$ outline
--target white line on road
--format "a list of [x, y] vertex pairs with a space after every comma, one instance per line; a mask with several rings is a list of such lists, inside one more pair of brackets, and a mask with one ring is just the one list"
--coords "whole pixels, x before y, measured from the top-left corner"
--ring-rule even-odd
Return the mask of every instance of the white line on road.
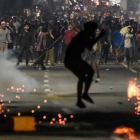
[[68, 114], [72, 114], [72, 111], [71, 110], [66, 108], [62, 108], [63, 111]]
[[45, 89], [45, 92], [50, 92], [50, 89]]
[[45, 83], [48, 83], [50, 81], [48, 80], [44, 80]]
[[50, 86], [46, 84], [43, 86], [48, 87]]
[[[128, 69], [134, 73], [139, 73], [137, 71], [130, 68]], [[128, 66], [123, 63], [121, 63], [123, 66], [127, 68], [127, 67]]]
[[45, 79], [46, 78], [50, 77], [48, 75], [44, 75]]

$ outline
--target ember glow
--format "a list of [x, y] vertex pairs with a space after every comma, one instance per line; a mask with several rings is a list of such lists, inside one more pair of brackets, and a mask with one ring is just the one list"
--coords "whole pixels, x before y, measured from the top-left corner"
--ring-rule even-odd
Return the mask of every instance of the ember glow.
[[19, 111], [18, 116], [21, 116], [21, 113]]
[[127, 91], [128, 95], [128, 101], [132, 101], [130, 100], [134, 97], [136, 97], [137, 101], [135, 104], [137, 107], [135, 107], [135, 112], [136, 110], [135, 114], [138, 115], [140, 114], [140, 88], [138, 84], [137, 86], [137, 78], [134, 78], [134, 80], [132, 80], [129, 82]]
[[131, 80], [129, 83], [127, 91], [128, 93], [128, 99], [131, 99], [133, 97], [139, 97], [140, 99], [140, 91], [139, 87], [136, 82], [136, 80]]
[[47, 103], [47, 100], [44, 100], [44, 103]]
[[140, 136], [137, 136], [134, 129], [127, 127], [123, 126], [119, 126], [121, 127], [116, 128], [113, 133], [118, 135], [122, 135], [126, 138], [128, 139], [126, 140], [139, 140]]
[[0, 104], [0, 114], [2, 114], [2, 104]]

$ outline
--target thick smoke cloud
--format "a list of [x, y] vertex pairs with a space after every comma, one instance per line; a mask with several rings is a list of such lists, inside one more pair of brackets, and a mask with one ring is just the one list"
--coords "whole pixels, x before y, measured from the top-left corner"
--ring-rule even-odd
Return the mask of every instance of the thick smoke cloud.
[[21, 85], [25, 85], [24, 91], [25, 89], [24, 93], [28, 93], [33, 92], [34, 88], [37, 88], [38, 86], [38, 82], [36, 80], [25, 73], [24, 73], [17, 69], [17, 68], [14, 63], [11, 62], [7, 60], [3, 57], [3, 54], [0, 54], [0, 93], [4, 92], [6, 91], [8, 87], [14, 86], [15, 88], [19, 88], [23, 86]]

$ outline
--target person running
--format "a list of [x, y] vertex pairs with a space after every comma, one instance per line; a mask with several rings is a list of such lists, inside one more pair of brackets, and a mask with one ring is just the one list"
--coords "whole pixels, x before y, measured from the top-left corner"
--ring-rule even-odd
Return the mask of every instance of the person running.
[[[77, 101], [76, 105], [81, 108], [85, 108], [86, 107], [84, 103], [82, 102], [82, 98], [91, 103], [94, 103], [94, 101], [89, 97], [88, 92], [89, 89], [93, 79], [94, 71], [90, 65], [87, 62], [83, 61], [81, 56], [84, 52], [86, 48], [87, 49], [92, 52], [92, 48], [95, 43], [106, 33], [104, 32], [106, 31], [102, 30], [97, 38], [95, 38], [96, 30], [98, 26], [98, 24], [94, 22], [88, 22], [84, 24], [84, 30], [82, 30], [78, 33], [76, 37], [73, 38], [66, 51], [64, 62], [65, 66], [75, 74], [78, 78], [79, 79], [77, 85]], [[84, 82], [85, 84], [85, 89], [83, 94], [82, 96], [83, 86]]]

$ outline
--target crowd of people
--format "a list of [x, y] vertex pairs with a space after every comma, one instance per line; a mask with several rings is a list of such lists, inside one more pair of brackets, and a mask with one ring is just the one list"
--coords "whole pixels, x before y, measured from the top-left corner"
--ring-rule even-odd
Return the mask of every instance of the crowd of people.
[[[117, 18], [113, 16], [111, 11], [107, 11], [102, 16], [98, 16], [94, 15], [94, 17], [90, 12], [87, 17], [79, 15], [75, 12], [69, 14], [67, 19], [57, 15], [54, 16], [54, 20], [47, 21], [45, 17], [35, 20], [23, 19], [15, 17], [11, 19], [1, 19], [0, 24], [1, 22], [0, 29], [0, 51], [10, 50], [14, 52], [14, 50], [19, 50], [19, 53], [17, 57], [17, 65], [19, 65], [23, 58], [23, 54], [25, 53], [26, 62], [26, 66], [29, 66], [30, 59], [33, 60], [33, 56], [37, 51], [39, 59], [34, 63], [33, 67], [36, 69], [36, 66], [41, 66], [44, 71], [46, 69], [45, 65], [48, 65], [48, 60], [50, 60], [51, 66], [55, 66], [56, 63], [64, 63], [65, 53], [66, 50], [72, 40], [79, 32], [83, 30], [84, 24], [87, 22], [93, 21], [99, 24], [98, 28], [96, 32], [98, 37], [98, 35], [102, 29], [106, 31], [106, 35], [101, 38], [99, 42], [95, 44], [91, 53], [86, 50], [82, 56], [86, 61], [91, 61], [89, 62], [97, 68], [98, 77], [97, 77], [99, 81], [100, 77], [98, 69], [98, 64], [108, 63], [108, 56], [110, 52], [116, 54], [116, 63], [120, 63], [121, 61], [120, 57], [123, 53], [126, 58], [127, 62], [127, 66], [133, 68], [133, 62], [134, 58], [138, 58], [138, 53], [140, 49], [140, 26], [138, 22], [133, 19], [129, 19], [129, 17], [123, 17]], [[10, 53], [7, 58], [10, 59]], [[55, 44], [52, 46], [53, 42]]]

